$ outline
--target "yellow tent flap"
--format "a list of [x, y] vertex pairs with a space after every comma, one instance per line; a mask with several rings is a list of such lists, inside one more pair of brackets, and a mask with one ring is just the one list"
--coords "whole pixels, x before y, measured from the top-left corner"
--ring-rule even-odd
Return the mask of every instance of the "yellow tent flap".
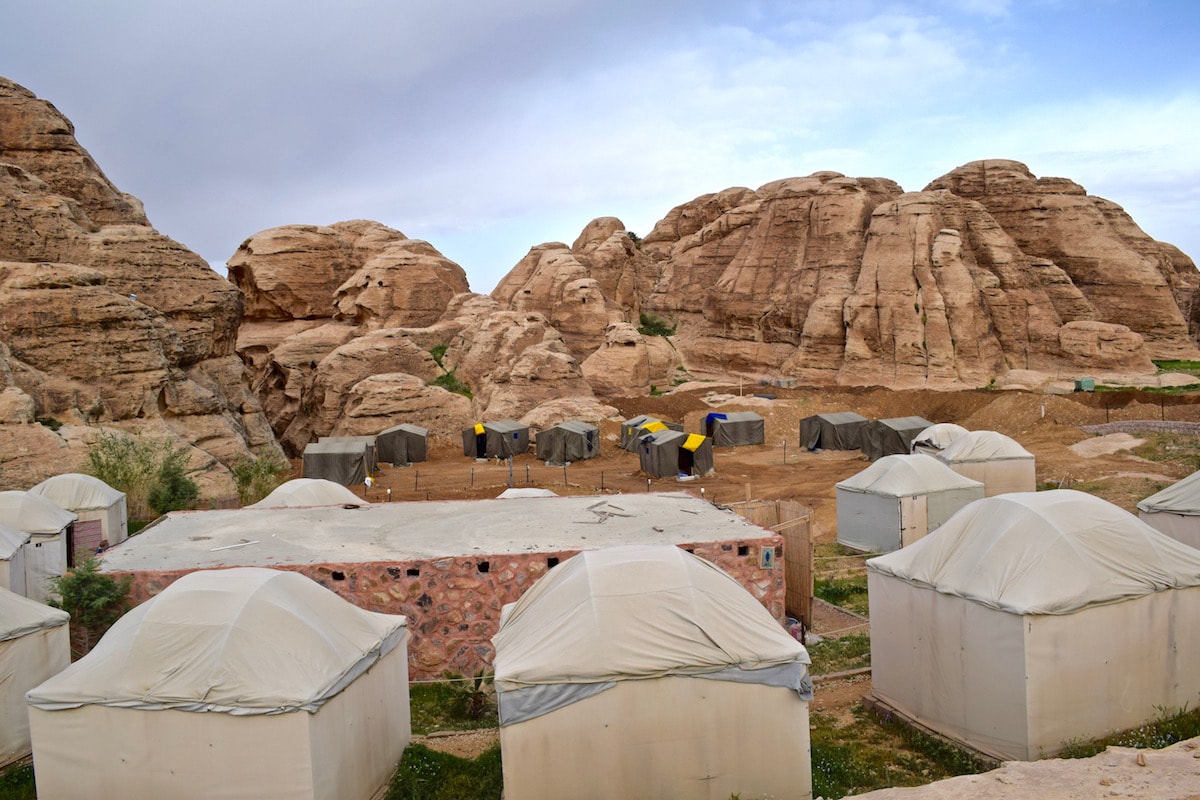
[[485, 430], [483, 423], [476, 423], [474, 426], [474, 431], [476, 435], [484, 434]]
[[694, 452], [702, 445], [706, 438], [705, 436], [698, 434], [689, 434], [685, 442], [680, 446], [684, 449]]
[[661, 421], [655, 420], [655, 421], [644, 424], [639, 427], [642, 429], [651, 432], [655, 432], [666, 429], [668, 426]]

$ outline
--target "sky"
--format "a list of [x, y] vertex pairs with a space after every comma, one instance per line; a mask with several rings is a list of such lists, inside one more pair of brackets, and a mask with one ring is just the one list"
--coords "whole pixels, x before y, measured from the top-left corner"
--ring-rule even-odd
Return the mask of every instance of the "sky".
[[1200, 3], [1183, 0], [583, 0], [104, 0], [42, 0], [0, 5], [0, 73], [51, 102], [75, 124], [77, 138], [118, 188], [141, 199], [153, 226], [198, 253], [219, 271], [245, 238], [273, 226], [372, 219], [430, 243], [466, 270], [473, 291], [488, 292], [535, 244], [573, 241], [590, 219], [612, 215], [643, 237], [672, 208], [703, 194], [831, 169], [850, 176], [891, 178], [909, 192], [974, 159], [1007, 158], [1025, 162], [1035, 175], [1065, 177], [1124, 207], [1145, 231], [1200, 260], [1200, 47]]

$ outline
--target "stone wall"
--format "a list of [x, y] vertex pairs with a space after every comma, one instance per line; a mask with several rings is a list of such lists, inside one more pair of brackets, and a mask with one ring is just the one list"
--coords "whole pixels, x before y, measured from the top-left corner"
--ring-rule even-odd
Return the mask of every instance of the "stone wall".
[[[490, 640], [498, 629], [502, 606], [515, 601], [552, 566], [578, 553], [577, 549], [558, 552], [499, 554], [407, 561], [358, 563], [325, 563], [278, 566], [300, 572], [362, 608], [383, 613], [404, 615], [408, 618], [410, 679], [437, 679], [449, 673], [471, 676], [491, 666], [494, 653]], [[785, 623], [785, 593], [783, 537], [765, 532], [761, 538], [682, 545], [686, 549], [721, 567], [758, 599], [775, 619]], [[132, 601], [139, 605], [191, 570], [132, 572]], [[772, 566], [765, 569], [759, 567], [760, 548], [773, 548]], [[118, 580], [123, 573], [112, 573]]]

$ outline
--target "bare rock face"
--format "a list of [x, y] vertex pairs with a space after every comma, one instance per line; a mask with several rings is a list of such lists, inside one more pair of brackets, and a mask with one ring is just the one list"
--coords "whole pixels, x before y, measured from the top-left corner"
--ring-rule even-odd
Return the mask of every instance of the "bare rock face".
[[582, 421], [597, 425], [604, 420], [618, 421], [622, 418], [621, 411], [594, 398], [569, 397], [549, 400], [540, 404], [518, 419], [535, 430], [541, 430], [568, 421]]
[[342, 414], [332, 430], [333, 435], [373, 435], [395, 424], [395, 420], [417, 420], [423, 426], [444, 436], [460, 430], [474, 421], [472, 402], [463, 395], [455, 394], [437, 386], [430, 386], [414, 375], [403, 373], [386, 373], [366, 377], [349, 388]]
[[1151, 240], [1116, 203], [1089, 196], [1081, 186], [1063, 178], [1035, 178], [1025, 165], [1015, 161], [987, 160], [967, 164], [930, 183], [929, 189], [946, 188], [958, 196], [979, 201], [1026, 254], [1050, 260], [1064, 271], [1097, 310], [1098, 320], [1127, 326], [1144, 337], [1148, 351], [1153, 358], [1196, 359], [1197, 349], [1188, 332], [1188, 318], [1181, 310], [1178, 296], [1195, 285], [1195, 275], [1187, 275], [1186, 265], [1178, 262], [1178, 251]]
[[656, 336], [643, 336], [630, 323], [615, 323], [606, 330], [604, 345], [585, 360], [581, 367], [584, 377], [592, 387], [602, 395], [615, 396], [632, 396], [649, 394], [651, 389], [671, 386], [682, 364], [678, 353], [665, 338]]
[[[116, 189], [74, 138], [72, 125], [53, 106], [13, 83], [0, 78], [0, 239], [0, 343], [5, 344], [6, 383], [33, 401], [35, 417], [118, 427], [134, 419], [141, 428], [156, 427], [178, 442], [200, 443], [191, 462], [199, 477], [224, 495], [233, 493], [227, 465], [259, 448], [277, 447], [234, 351], [242, 304], [237, 291], [195, 254], [151, 228], [138, 201]], [[45, 470], [41, 477], [81, 466], [86, 446], [67, 448], [69, 458], [53, 457], [49, 448], [45, 462], [26, 471]], [[0, 424], [0, 444], [23, 435]], [[17, 397], [16, 408], [28, 406]]]
[[447, 259], [430, 244], [419, 240], [405, 239], [389, 243], [366, 261], [360, 269], [340, 286], [334, 294], [336, 318], [371, 327], [424, 327], [432, 324], [441, 318], [452, 298], [469, 290], [466, 274], [460, 266]]

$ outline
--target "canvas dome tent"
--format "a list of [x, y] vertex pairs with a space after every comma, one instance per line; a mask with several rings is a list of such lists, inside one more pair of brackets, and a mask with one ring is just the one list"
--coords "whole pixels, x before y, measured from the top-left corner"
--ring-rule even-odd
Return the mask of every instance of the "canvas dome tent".
[[529, 448], [529, 427], [513, 420], [500, 420], [491, 422], [480, 422], [462, 431], [464, 456], [475, 458], [506, 458], [527, 453]]
[[70, 662], [69, 614], [0, 588], [0, 768], [30, 753], [30, 734], [25, 699], [26, 692], [67, 667]]
[[506, 605], [493, 643], [506, 800], [553, 800], [566, 796], [581, 800], [618, 797], [727, 798], [735, 794], [745, 797], [810, 798], [811, 790], [807, 701], [812, 698], [806, 650], [737, 582], [712, 564], [670, 544], [587, 551], [562, 562], [537, 582], [517, 603]]
[[683, 431], [682, 425], [645, 415], [637, 415], [621, 423], [620, 448], [630, 452], [638, 452], [639, 441], [645, 436], [663, 430]]
[[313, 507], [339, 505], [343, 506], [348, 505], [360, 506], [369, 504], [365, 500], [357, 496], [346, 487], [338, 483], [323, 479], [300, 478], [286, 481], [261, 500], [244, 508], [261, 509], [292, 507]]
[[953, 441], [969, 432], [965, 427], [952, 423], [937, 423], [920, 432], [912, 441], [912, 452], [933, 455], [943, 450]]
[[713, 457], [711, 440], [699, 434], [692, 434], [666, 429], [644, 436], [640, 441], [639, 448], [640, 468], [642, 472], [658, 477], [703, 476], [714, 471]]
[[922, 454], [896, 455], [885, 456], [854, 476], [836, 484], [837, 540], [840, 544], [861, 551], [885, 553], [910, 545], [941, 525], [963, 506], [985, 496], [985, 486], [980, 482], [961, 476], [933, 457]]
[[536, 439], [536, 450], [537, 458], [549, 464], [558, 465], [592, 458], [600, 454], [600, 438], [598, 426], [580, 421], [566, 421], [538, 432]]
[[865, 456], [872, 461], [888, 455], [910, 453], [914, 438], [934, 424], [918, 415], [874, 420], [866, 424], [861, 430], [861, 449]]
[[704, 426], [704, 434], [711, 439], [714, 447], [763, 444], [765, 440], [765, 423], [760, 414], [748, 412], [711, 412], [706, 415]]
[[868, 421], [866, 417], [848, 411], [819, 414], [806, 417], [800, 421], [800, 446], [810, 451], [819, 449], [852, 450], [861, 449], [861, 431]]
[[957, 438], [935, 456], [960, 475], [984, 482], [987, 497], [1010, 492], [1027, 492], [1036, 490], [1036, 472], [1035, 457], [1014, 440], [995, 431], [972, 431]]
[[1194, 701], [1200, 689], [1200, 553], [1155, 531], [1124, 510], [1091, 495], [1069, 490], [1005, 494], [974, 502], [916, 544], [867, 561], [874, 695], [903, 715], [997, 758], [1028, 760], [1055, 755], [1071, 738], [1091, 738], [1137, 725], [1156, 716], [1159, 708], [1178, 708]]
[[17, 530], [0, 523], [0, 587], [14, 593], [22, 596], [26, 595], [25, 574], [25, 545], [30, 541], [30, 535], [26, 532]]
[[1153, 495], [1146, 498], [1137, 504], [1139, 518], [1156, 529], [1176, 540], [1200, 550], [1200, 470]]
[[72, 527], [77, 515], [62, 509], [42, 496], [20, 491], [2, 491], [0, 495], [0, 524], [28, 533], [31, 539], [24, 545], [25, 595], [42, 603], [48, 598], [48, 579], [64, 575], [67, 568], [74, 565]]
[[75, 473], [69, 473], [52, 477], [31, 488], [30, 492], [44, 497], [63, 509], [75, 513], [78, 517], [73, 530], [74, 548], [77, 553], [94, 553], [103, 540], [114, 546], [128, 537], [128, 527], [126, 495], [94, 476]]
[[332, 481], [345, 486], [365, 483], [366, 478], [371, 474], [370, 465], [372, 459], [365, 442], [325, 439], [305, 446], [302, 457], [304, 477]]
[[427, 460], [428, 444], [428, 429], [416, 425], [404, 423], [389, 428], [376, 435], [377, 460], [397, 466], [406, 466], [415, 462], [423, 462]]
[[38, 795], [51, 798], [85, 797], [103, 800], [132, 797], [213, 798], [293, 798], [366, 800], [387, 781], [411, 736], [407, 684], [407, 630], [404, 618], [362, 610], [296, 572], [251, 568], [191, 572], [121, 618], [89, 654], [27, 694]]

